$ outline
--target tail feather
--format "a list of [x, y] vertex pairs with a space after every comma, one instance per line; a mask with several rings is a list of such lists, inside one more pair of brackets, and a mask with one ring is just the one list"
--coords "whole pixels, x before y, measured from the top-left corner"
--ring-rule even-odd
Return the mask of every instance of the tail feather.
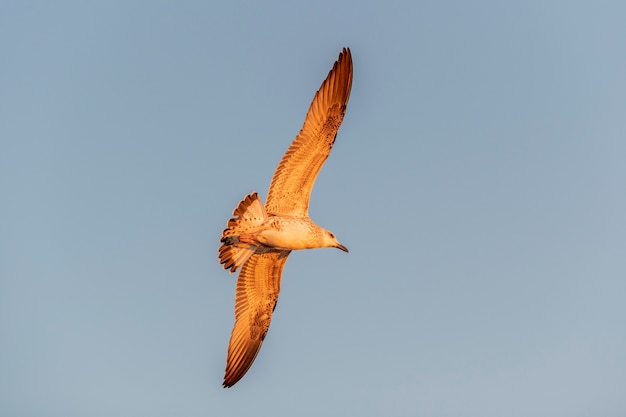
[[256, 192], [245, 197], [238, 205], [233, 212], [234, 217], [228, 220], [227, 224], [227, 228], [223, 231], [221, 240], [222, 244], [219, 249], [219, 257], [220, 263], [224, 265], [224, 269], [228, 270], [232, 273], [245, 263], [251, 255], [255, 252], [257, 247], [253, 244], [240, 242], [239, 235], [246, 233], [251, 233], [261, 225], [267, 216], [264, 206]]

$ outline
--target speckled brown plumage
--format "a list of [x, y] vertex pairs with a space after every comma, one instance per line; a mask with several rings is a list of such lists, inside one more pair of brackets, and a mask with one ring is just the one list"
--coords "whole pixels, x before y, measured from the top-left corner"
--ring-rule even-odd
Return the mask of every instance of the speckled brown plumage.
[[352, 60], [350, 50], [345, 47], [314, 97], [301, 130], [281, 160], [275, 172], [269, 189], [267, 202], [264, 207], [257, 193], [246, 196], [238, 205], [222, 234], [219, 256], [220, 263], [232, 273], [241, 267], [237, 283], [235, 307], [235, 323], [230, 339], [223, 387], [230, 387], [243, 377], [254, 361], [270, 326], [271, 319], [279, 294], [282, 271], [291, 250], [328, 247], [334, 247], [348, 252], [347, 248], [339, 243], [331, 232], [315, 224], [308, 216], [308, 207], [311, 192], [319, 171], [329, 155], [345, 113], [352, 82]]

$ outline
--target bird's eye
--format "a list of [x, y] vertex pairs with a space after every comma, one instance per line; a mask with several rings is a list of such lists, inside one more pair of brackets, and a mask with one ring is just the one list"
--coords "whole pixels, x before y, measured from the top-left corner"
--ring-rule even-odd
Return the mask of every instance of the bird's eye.
[[331, 238], [335, 238], [334, 234], [333, 233], [329, 233], [329, 234]]

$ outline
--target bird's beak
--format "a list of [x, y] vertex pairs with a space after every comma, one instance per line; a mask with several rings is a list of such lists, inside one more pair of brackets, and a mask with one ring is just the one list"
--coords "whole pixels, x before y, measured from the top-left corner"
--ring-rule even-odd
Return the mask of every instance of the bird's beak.
[[349, 252], [348, 248], [347, 248], [341, 244], [338, 243], [335, 247], [342, 250], [343, 251], [347, 253], [349, 253]]

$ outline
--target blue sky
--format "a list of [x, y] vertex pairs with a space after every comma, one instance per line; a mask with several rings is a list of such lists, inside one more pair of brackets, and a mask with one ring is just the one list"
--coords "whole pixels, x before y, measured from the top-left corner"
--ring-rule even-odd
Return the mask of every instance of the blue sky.
[[[623, 2], [538, 1], [362, 2], [321, 0], [314, 2], [3, 2], [0, 6], [0, 329], [0, 414], [8, 416], [234, 416], [250, 414], [281, 416], [357, 415], [362, 416], [623, 416], [626, 412], [626, 163], [626, 34]], [[351, 47], [355, 71], [350, 104], [335, 146], [315, 185], [310, 208], [311, 218], [336, 234], [351, 253], [327, 249], [294, 253], [285, 267], [281, 296], [268, 337], [252, 369], [233, 389], [220, 388], [232, 323], [236, 276], [224, 272], [216, 259], [220, 233], [238, 200], [255, 189], [264, 200], [274, 167], [300, 128], [311, 99], [343, 46]]]

